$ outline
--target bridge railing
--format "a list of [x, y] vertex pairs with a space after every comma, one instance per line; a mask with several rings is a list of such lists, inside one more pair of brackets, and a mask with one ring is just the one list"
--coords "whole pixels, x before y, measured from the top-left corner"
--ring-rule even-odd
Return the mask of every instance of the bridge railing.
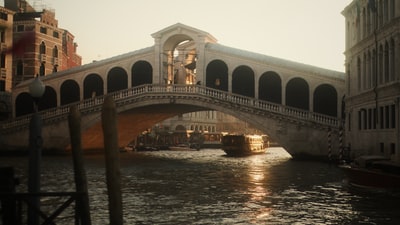
[[[227, 92], [199, 85], [171, 85], [149, 84], [143, 85], [111, 93], [118, 106], [127, 102], [137, 100], [146, 97], [153, 97], [169, 99], [174, 98], [180, 98], [195, 99], [203, 101], [217, 101], [221, 104], [223, 103], [244, 111], [252, 110], [261, 113], [273, 113], [302, 120], [309, 121], [332, 127], [336, 127], [340, 124], [338, 118], [321, 114], [315, 113], [300, 109], [286, 106], [245, 96]], [[40, 111], [40, 113], [45, 123], [50, 123], [53, 121], [58, 121], [64, 119], [68, 116], [70, 105], [77, 105], [82, 114], [90, 113], [96, 111], [100, 111], [104, 100], [105, 96], [99, 96], [93, 98], [87, 99], [80, 102]], [[32, 115], [30, 114], [15, 118], [11, 120], [0, 123], [1, 132], [6, 132], [17, 129], [26, 129]]]

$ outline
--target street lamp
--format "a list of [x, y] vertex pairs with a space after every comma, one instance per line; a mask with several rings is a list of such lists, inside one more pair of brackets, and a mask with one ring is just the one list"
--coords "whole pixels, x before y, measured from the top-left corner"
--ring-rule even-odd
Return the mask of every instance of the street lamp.
[[[29, 128], [29, 160], [28, 183], [28, 192], [31, 194], [36, 194], [40, 192], [40, 165], [41, 159], [42, 143], [43, 143], [41, 134], [42, 126], [42, 121], [41, 117], [38, 113], [38, 101], [43, 95], [45, 91], [45, 86], [38, 76], [36, 77], [29, 86], [29, 92], [33, 99], [33, 103], [34, 111], [31, 118]], [[32, 224], [35, 225], [39, 224], [39, 214], [34, 211], [33, 209], [29, 208], [28, 213], [28, 224]], [[40, 206], [40, 200], [39, 196], [31, 197], [31, 205], [39, 210]]]

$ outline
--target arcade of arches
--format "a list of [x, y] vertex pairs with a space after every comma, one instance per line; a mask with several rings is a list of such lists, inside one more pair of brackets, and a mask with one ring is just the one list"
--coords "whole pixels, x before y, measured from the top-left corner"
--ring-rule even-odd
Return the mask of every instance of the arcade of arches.
[[[331, 84], [322, 84], [315, 88], [314, 93], [310, 93], [310, 87], [306, 80], [300, 77], [291, 78], [285, 85], [282, 81], [281, 77], [277, 72], [271, 71], [265, 71], [262, 75], [257, 75], [249, 66], [241, 65], [235, 68], [232, 73], [231, 90], [232, 93], [253, 97], [278, 104], [283, 104], [288, 106], [336, 117], [337, 113], [338, 97], [337, 91]], [[130, 73], [121, 67], [113, 67], [104, 78], [99, 74], [91, 73], [85, 76], [83, 83], [83, 87], [79, 87], [79, 83], [71, 79], [65, 80], [60, 86], [60, 90], [56, 91], [52, 87], [46, 86], [45, 94], [39, 103], [39, 110], [43, 110], [102, 95], [106, 93], [110, 93], [144, 84], [152, 84], [153, 68], [149, 62], [141, 60], [133, 64]], [[207, 64], [206, 68], [205, 85], [211, 88], [228, 91], [229, 85], [228, 65], [223, 60], [213, 60]], [[16, 117], [34, 112], [31, 96], [26, 92], [18, 95], [15, 102], [16, 110]], [[313, 105], [311, 110], [309, 105], [310, 99], [310, 95], [313, 99]], [[131, 83], [128, 85], [128, 76], [131, 76]], [[255, 96], [255, 91], [257, 87], [259, 96]], [[282, 90], [285, 90], [285, 98], [284, 100]], [[258, 79], [258, 87], [256, 85], [256, 79]], [[59, 97], [59, 103], [56, 101]], [[60, 96], [56, 95], [60, 92]]]

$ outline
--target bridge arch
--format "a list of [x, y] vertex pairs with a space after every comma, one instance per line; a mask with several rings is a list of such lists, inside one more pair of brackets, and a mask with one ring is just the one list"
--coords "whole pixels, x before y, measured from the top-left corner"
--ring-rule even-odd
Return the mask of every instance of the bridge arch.
[[30, 94], [26, 92], [21, 92], [16, 98], [15, 102], [16, 116], [20, 116], [32, 113], [33, 111], [33, 102], [32, 98]]
[[336, 117], [337, 115], [338, 99], [338, 95], [336, 90], [332, 85], [328, 84], [320, 84], [315, 90], [313, 96], [313, 112], [319, 113], [327, 115]]
[[83, 98], [86, 99], [91, 98], [97, 96], [102, 96], [104, 93], [104, 83], [103, 78], [99, 75], [95, 73], [91, 73], [84, 78], [83, 87]]
[[[33, 113], [33, 100], [31, 96], [28, 92], [23, 92], [19, 94], [18, 94], [15, 101], [16, 115], [17, 116], [22, 116], [28, 114]], [[38, 109], [39, 111], [57, 107], [57, 94], [53, 87], [47, 86], [46, 85], [44, 94], [38, 101]]]
[[132, 67], [131, 72], [131, 86], [133, 87], [138, 86], [144, 84], [152, 84], [153, 69], [150, 63], [146, 61], [142, 60], [140, 60], [136, 62], [135, 63]]
[[228, 67], [227, 65], [224, 61], [217, 59], [208, 63], [206, 70], [206, 87], [214, 88], [219, 90], [228, 91]]
[[64, 81], [61, 85], [60, 90], [60, 105], [65, 105], [71, 103], [80, 101], [80, 88], [78, 83], [74, 80], [69, 79], [69, 80]]
[[42, 98], [40, 98], [38, 105], [38, 110], [44, 110], [57, 107], [57, 93], [54, 88], [50, 87], [51, 86], [46, 86], [44, 94]]
[[278, 73], [277, 73], [273, 71], [269, 71], [262, 74], [259, 80], [259, 92], [258, 90], [259, 96], [257, 97], [261, 100], [263, 100], [279, 104], [282, 104], [282, 82], [281, 78]]
[[238, 94], [250, 97], [255, 97], [255, 77], [254, 72], [250, 67], [243, 65], [242, 65], [235, 68], [232, 75], [232, 93]]
[[309, 92], [310, 94], [308, 82], [302, 78], [297, 77], [290, 79], [286, 85], [286, 105], [288, 106], [306, 110], [309, 110], [310, 106], [309, 105]]
[[118, 67], [114, 67], [108, 72], [107, 79], [107, 93], [111, 93], [114, 92], [128, 88], [128, 75], [124, 68]]

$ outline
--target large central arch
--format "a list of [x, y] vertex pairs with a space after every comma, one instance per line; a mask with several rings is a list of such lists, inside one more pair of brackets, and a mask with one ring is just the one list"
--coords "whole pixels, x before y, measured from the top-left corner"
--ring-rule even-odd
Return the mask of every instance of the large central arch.
[[163, 61], [162, 64], [163, 65], [162, 72], [164, 74], [164, 78], [168, 84], [192, 84], [196, 82], [196, 59], [197, 61], [196, 45], [193, 38], [188, 35], [184, 34], [175, 34], [167, 39], [164, 43], [162, 50]]

